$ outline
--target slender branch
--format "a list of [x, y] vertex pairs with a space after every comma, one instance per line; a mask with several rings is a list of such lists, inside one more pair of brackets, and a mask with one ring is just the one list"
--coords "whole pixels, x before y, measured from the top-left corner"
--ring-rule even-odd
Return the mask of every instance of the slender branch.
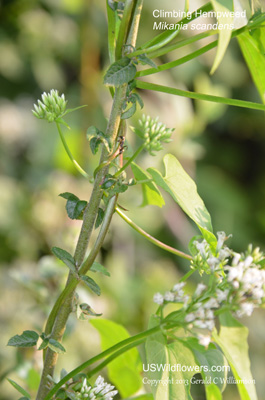
[[130, 158], [123, 166], [123, 167], [118, 170], [114, 175], [114, 177], [118, 177], [134, 160], [141, 152], [144, 148], [144, 145], [141, 145], [136, 151]]
[[192, 270], [192, 269], [188, 271], [179, 281], [179, 283], [184, 282], [196, 271], [194, 270]]
[[208, 101], [222, 104], [240, 107], [245, 108], [258, 110], [265, 111], [265, 105], [258, 103], [229, 98], [192, 92], [169, 87], [155, 84], [138, 80], [136, 80], [136, 87], [143, 89], [151, 90], [189, 98], [194, 99]]
[[136, 224], [128, 217], [117, 207], [116, 206], [116, 211], [121, 218], [126, 222], [135, 230], [152, 243], [161, 248], [173, 254], [186, 259], [191, 260], [193, 258], [189, 255], [168, 245], [165, 244], [152, 236], [146, 232]]
[[70, 159], [73, 163], [78, 172], [82, 174], [85, 178], [90, 179], [90, 177], [78, 163], [74, 158], [66, 142], [64, 135], [58, 122], [56, 122], [56, 124], [61, 140], [66, 151]]
[[136, 76], [139, 77], [145, 76], [157, 73], [166, 70], [176, 67], [185, 63], [207, 52], [217, 46], [218, 41], [217, 40], [189, 54], [188, 55], [178, 59], [171, 62], [165, 63], [155, 68], [149, 68], [138, 72]]

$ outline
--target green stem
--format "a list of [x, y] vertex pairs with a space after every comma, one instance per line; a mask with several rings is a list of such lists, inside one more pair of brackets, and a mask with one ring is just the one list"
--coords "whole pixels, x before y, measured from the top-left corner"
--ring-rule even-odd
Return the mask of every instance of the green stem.
[[[175, 38], [179, 32], [179, 29], [178, 29], [174, 31], [167, 31], [162, 33], [158, 35], [154, 38], [144, 44], [137, 50], [129, 55], [127, 56], [131, 57], [134, 57], [140, 54], [148, 54], [153, 52], [159, 49], [167, 44]], [[179, 22], [180, 26], [190, 22], [199, 17], [198, 13], [203, 12], [207, 12], [212, 10], [212, 6], [210, 2], [205, 5], [193, 13], [192, 12], [191, 18], [185, 18]]]
[[118, 177], [134, 160], [143, 150], [145, 146], [144, 145], [144, 144], [140, 146], [136, 151], [130, 158], [123, 166], [123, 167], [118, 170], [114, 175], [114, 177]]
[[[109, 202], [105, 214], [100, 230], [100, 231], [95, 244], [92, 249], [88, 257], [84, 262], [80, 268], [79, 274], [83, 275], [87, 273], [90, 268], [95, 260], [99, 250], [103, 242], [108, 231], [109, 226], [111, 221], [111, 218], [115, 209], [116, 201], [115, 195]], [[78, 278], [72, 277], [71, 281], [68, 284], [58, 298], [48, 318], [45, 329], [45, 334], [48, 335], [51, 333], [58, 311], [65, 300], [75, 289], [79, 282]]]
[[218, 41], [217, 40], [187, 55], [179, 59], [175, 60], [171, 62], [165, 63], [155, 68], [150, 68], [137, 72], [136, 77], [140, 77], [149, 75], [157, 73], [166, 70], [170, 69], [183, 64], [207, 52], [217, 46]]
[[122, 56], [123, 50], [123, 46], [125, 45], [130, 26], [130, 21], [132, 17], [133, 11], [134, 6], [135, 8], [135, 0], [127, 0], [125, 6], [120, 26], [117, 40], [116, 45], [116, 60], [120, 59]]
[[[110, 362], [118, 356], [132, 348], [137, 346], [143, 342], [146, 338], [160, 331], [161, 327], [160, 325], [146, 331], [140, 333], [132, 337], [126, 339], [118, 343], [94, 357], [80, 365], [69, 373], [55, 385], [52, 389], [46, 396], [43, 400], [49, 400], [60, 388], [63, 385], [72, 378], [96, 362], [114, 353], [114, 354], [98, 366], [92, 370], [88, 373], [88, 377], [90, 377], [100, 370]], [[172, 329], [173, 325], [179, 326], [179, 324], [175, 324], [171, 322], [165, 325], [162, 329]]]
[[194, 99], [208, 101], [222, 104], [234, 106], [251, 109], [265, 111], [265, 105], [257, 103], [246, 101], [241, 100], [222, 97], [187, 91], [182, 90], [165, 86], [155, 84], [138, 80], [136, 80], [136, 87], [143, 89], [156, 91], [189, 98]]
[[192, 270], [192, 269], [188, 271], [179, 281], [181, 284], [181, 282], [185, 282], [195, 271], [196, 270]]
[[[77, 269], [82, 273], [90, 267], [90, 264], [80, 267], [84, 261], [85, 255], [94, 225], [102, 195], [101, 184], [108, 170], [107, 166], [99, 170], [96, 176], [92, 193], [87, 207], [84, 213], [83, 222], [74, 257], [76, 262]], [[75, 278], [70, 272], [64, 293], [58, 300], [55, 308], [56, 312], [52, 311], [52, 317], [49, 319], [48, 330], [52, 330], [51, 337], [57, 340], [61, 341], [67, 321], [72, 310], [72, 302], [76, 285]], [[117, 138], [120, 125], [122, 110], [122, 105], [126, 95], [127, 85], [123, 85], [115, 90], [111, 112], [106, 132], [110, 139], [114, 146]], [[48, 375], [53, 376], [55, 366], [57, 362], [58, 355], [49, 348], [46, 351], [44, 366], [40, 384], [37, 396], [37, 400], [43, 400], [47, 394], [49, 390], [47, 386], [48, 382]], [[103, 147], [100, 160], [102, 164], [108, 157], [108, 151]], [[100, 239], [96, 244], [93, 257], [96, 257], [102, 243]], [[127, 17], [128, 30], [125, 32], [129, 32], [131, 28], [130, 23], [134, 20], [130, 14]], [[132, 3], [135, 5], [137, 0], [126, 0], [125, 8]], [[109, 225], [112, 215], [108, 215], [109, 221], [105, 225], [106, 229]], [[127, 37], [123, 40], [126, 44]], [[92, 256], [89, 262], [93, 262]], [[134, 47], [136, 43], [131, 43]]]
[[75, 167], [85, 178], [90, 179], [90, 177], [83, 169], [74, 158], [67, 144], [64, 136], [59, 123], [57, 122], [56, 121], [56, 125], [62, 142], [68, 156], [73, 163]]
[[189, 0], [185, 0], [185, 12], [188, 13], [189, 11]]
[[146, 232], [136, 224], [129, 218], [117, 207], [116, 206], [116, 211], [121, 218], [126, 222], [135, 230], [152, 243], [161, 248], [173, 254], [186, 259], [191, 260], [193, 258], [189, 255], [168, 245], [165, 244], [152, 236]]

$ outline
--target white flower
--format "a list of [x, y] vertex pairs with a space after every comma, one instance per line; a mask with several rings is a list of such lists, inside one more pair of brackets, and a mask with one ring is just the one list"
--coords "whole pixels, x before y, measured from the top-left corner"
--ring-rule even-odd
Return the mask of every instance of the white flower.
[[204, 308], [207, 309], [214, 308], [218, 308], [219, 306], [219, 305], [216, 299], [215, 298], [211, 298], [204, 304]]
[[208, 242], [207, 244], [206, 240], [204, 240], [200, 243], [201, 242], [194, 241], [194, 245], [195, 245], [197, 249], [200, 253], [202, 257], [202, 258], [206, 259], [207, 257], [207, 252]]
[[241, 261], [237, 266], [229, 267], [228, 268], [228, 281], [230, 282], [236, 279], [236, 280], [241, 281], [242, 279], [244, 270], [243, 269], [243, 264]]
[[245, 315], [250, 317], [254, 309], [254, 304], [249, 302], [245, 302], [240, 304], [240, 308], [236, 313], [238, 317], [241, 317]]
[[214, 320], [207, 320], [205, 323], [206, 326], [205, 327], [211, 331], [213, 330], [215, 325]]
[[205, 312], [204, 308], [199, 308], [201, 309], [198, 309], [195, 313], [196, 318], [200, 319], [204, 319], [205, 317]]
[[232, 261], [232, 265], [237, 265], [239, 263], [241, 256], [239, 253], [234, 253], [234, 256]]
[[190, 322], [191, 322], [195, 320], [195, 314], [194, 313], [190, 313], [186, 315], [185, 320], [185, 321], [189, 323]]
[[175, 296], [174, 293], [173, 293], [169, 291], [167, 291], [164, 296], [164, 300], [171, 302], [173, 302], [175, 300]]
[[230, 257], [231, 254], [231, 250], [228, 248], [226, 247], [222, 249], [219, 251], [219, 255], [218, 257], [220, 261], [221, 259], [221, 261], [225, 259], [226, 258]]
[[208, 258], [207, 261], [208, 265], [209, 265], [211, 270], [213, 271], [215, 268], [220, 262], [221, 261], [217, 258], [212, 256], [213, 257]]
[[160, 293], [156, 293], [153, 298], [153, 301], [158, 304], [161, 305], [164, 303], [164, 298], [162, 294]]
[[205, 285], [201, 283], [200, 282], [197, 286], [197, 287], [194, 294], [196, 297], [199, 297], [206, 288], [207, 288], [206, 285]]
[[214, 318], [214, 314], [212, 310], [208, 309], [205, 311], [205, 315], [206, 319], [211, 320], [215, 319]]
[[217, 248], [216, 246], [217, 253], [223, 246], [224, 242], [227, 238], [225, 232], [221, 231], [223, 232], [217, 232], [218, 239], [217, 244]]
[[227, 296], [229, 292], [229, 290], [227, 289], [223, 291], [219, 289], [216, 290], [217, 300], [220, 304], [221, 302], [226, 300], [227, 298]]
[[183, 282], [175, 284], [172, 290], [174, 292], [178, 292], [185, 286], [186, 282]]
[[253, 257], [249, 256], [244, 260], [244, 266], [246, 269], [249, 268], [253, 261]]
[[207, 323], [204, 321], [200, 320], [196, 320], [195, 322], [194, 320], [194, 326], [195, 326], [202, 329], [206, 329], [207, 327]]
[[264, 298], [265, 294], [264, 290], [261, 288], [254, 288], [252, 292], [252, 298], [257, 300], [261, 300], [260, 301]]
[[209, 343], [210, 345], [211, 340], [211, 336], [207, 335], [206, 336], [204, 335], [199, 334], [198, 337], [199, 341], [199, 345], [200, 344], [205, 347], [208, 347]]
[[97, 379], [93, 388], [91, 388], [91, 386], [88, 387], [86, 378], [83, 380], [82, 387], [79, 393], [77, 393], [75, 398], [77, 399], [104, 400], [113, 400], [113, 397], [119, 392], [116, 390], [112, 390], [116, 388], [115, 387], [109, 384], [108, 385], [100, 375]]

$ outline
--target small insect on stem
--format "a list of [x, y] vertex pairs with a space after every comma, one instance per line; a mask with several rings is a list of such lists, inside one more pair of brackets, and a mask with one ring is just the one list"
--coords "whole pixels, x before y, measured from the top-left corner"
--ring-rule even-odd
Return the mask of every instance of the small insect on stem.
[[119, 136], [118, 140], [119, 146], [118, 151], [119, 149], [120, 163], [120, 167], [124, 166], [123, 165], [123, 151], [128, 147], [124, 145], [125, 141], [125, 136], [121, 136], [123, 135]]

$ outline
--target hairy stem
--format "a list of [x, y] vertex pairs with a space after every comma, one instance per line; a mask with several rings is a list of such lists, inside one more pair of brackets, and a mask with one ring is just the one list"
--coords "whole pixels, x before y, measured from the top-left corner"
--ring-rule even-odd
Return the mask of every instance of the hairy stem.
[[116, 208], [116, 212], [120, 215], [122, 219], [126, 222], [135, 230], [152, 243], [161, 248], [165, 250], [182, 258], [189, 259], [187, 260], [192, 260], [192, 257], [189, 255], [168, 245], [165, 244], [152, 236], [146, 232], [135, 223], [128, 217], [117, 207]]
[[[84, 213], [83, 222], [74, 256], [77, 269], [82, 273], [86, 272], [91, 266], [99, 251], [107, 231], [115, 208], [116, 197], [110, 200], [109, 212], [103, 225], [96, 243], [84, 265], [82, 265], [94, 225], [102, 195], [101, 185], [108, 170], [108, 165], [97, 172], [92, 193], [87, 207]], [[65, 290], [56, 303], [54, 308], [51, 313], [52, 317], [48, 319], [48, 324], [47, 331], [51, 331], [51, 337], [60, 341], [64, 333], [67, 321], [72, 310], [72, 302], [75, 289], [78, 283], [77, 279], [70, 272]], [[116, 88], [113, 100], [113, 104], [106, 132], [109, 137], [114, 149], [118, 133], [121, 119], [122, 105], [126, 94], [127, 84]], [[44, 366], [38, 393], [37, 400], [43, 400], [49, 391], [48, 385], [48, 375], [53, 376], [54, 369], [59, 355], [48, 348], [46, 352]], [[139, 19], [134, 19], [133, 12], [138, 1], [136, 0], [126, 0], [125, 8], [131, 10], [125, 15], [127, 20], [122, 23], [127, 26], [126, 34], [123, 38], [122, 43], [120, 40], [121, 49], [126, 42], [128, 33], [132, 30], [131, 23], [134, 22], [138, 28]], [[109, 155], [106, 148], [103, 147], [100, 160], [100, 164], [107, 160]], [[134, 47], [136, 43], [129, 43]]]

